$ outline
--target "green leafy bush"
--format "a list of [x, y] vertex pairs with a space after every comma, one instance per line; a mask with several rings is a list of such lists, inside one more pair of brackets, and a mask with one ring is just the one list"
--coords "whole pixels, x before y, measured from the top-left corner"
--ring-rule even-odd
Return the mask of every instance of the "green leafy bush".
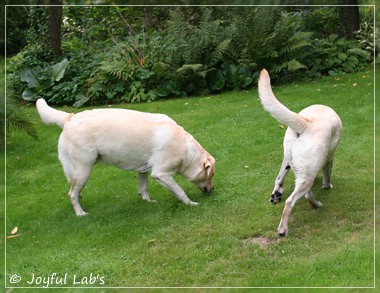
[[245, 43], [240, 44], [245, 62], [253, 65], [258, 70], [264, 67], [273, 73], [274, 80], [278, 74], [283, 73], [294, 72], [307, 67], [303, 64], [303, 60], [305, 53], [305, 49], [311, 45], [312, 33], [301, 30], [298, 14], [285, 12], [275, 7], [271, 7], [263, 11], [261, 8], [249, 9], [245, 18], [237, 18], [235, 25], [238, 31], [237, 33]]
[[334, 75], [340, 73], [349, 73], [361, 70], [367, 67], [367, 65], [371, 60], [371, 56], [370, 52], [360, 49], [356, 41], [349, 41], [343, 38], [340, 38], [336, 35], [332, 35], [325, 39], [314, 39], [312, 49], [308, 50], [309, 58], [305, 58], [305, 62], [310, 69], [310, 72], [318, 76], [325, 74]]
[[[274, 82], [297, 78], [313, 78], [323, 75], [330, 75], [361, 70], [373, 61], [374, 48], [373, 39], [373, 25], [366, 9], [361, 28], [356, 34], [357, 40], [348, 41], [337, 36], [338, 17], [336, 8], [325, 7], [293, 8], [286, 9], [278, 7], [204, 7], [178, 8], [156, 7], [148, 9], [129, 7], [64, 7], [62, 46], [63, 56], [59, 58], [53, 55], [46, 43], [47, 33], [43, 6], [29, 9], [30, 28], [28, 34], [28, 43], [25, 50], [9, 59], [7, 71], [7, 94], [16, 99], [23, 99], [32, 102], [40, 96], [55, 104], [69, 104], [78, 107], [89, 104], [150, 102], [157, 99], [209, 94], [230, 90], [246, 89], [254, 85], [261, 67], [268, 69]], [[162, 22], [153, 22], [155, 16]], [[96, 27], [95, 22], [105, 24]]]
[[374, 27], [367, 22], [362, 22], [360, 26], [360, 29], [355, 33], [356, 37], [357, 41], [358, 39], [359, 48], [367, 52], [370, 56], [370, 60], [373, 61], [374, 56], [375, 52], [374, 35]]
[[65, 59], [60, 62], [50, 67], [46, 68], [30, 68], [28, 67], [23, 70], [20, 75], [21, 81], [27, 83], [27, 87], [22, 94], [22, 98], [27, 101], [36, 101], [38, 98], [45, 97], [46, 93], [48, 92], [49, 88], [53, 86], [55, 82], [57, 82], [63, 78], [66, 69], [69, 65], [70, 62], [66, 59]]

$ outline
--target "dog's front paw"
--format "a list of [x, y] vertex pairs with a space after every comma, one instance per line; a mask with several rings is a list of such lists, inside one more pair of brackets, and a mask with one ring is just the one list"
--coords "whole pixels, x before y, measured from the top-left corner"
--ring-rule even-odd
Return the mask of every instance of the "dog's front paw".
[[188, 204], [189, 205], [194, 205], [192, 206], [199, 205], [199, 203], [197, 202], [190, 201]]
[[269, 203], [275, 204], [280, 202], [281, 201], [282, 193], [278, 192], [280, 191], [274, 191], [276, 192], [272, 194], [269, 201], [271, 202]]

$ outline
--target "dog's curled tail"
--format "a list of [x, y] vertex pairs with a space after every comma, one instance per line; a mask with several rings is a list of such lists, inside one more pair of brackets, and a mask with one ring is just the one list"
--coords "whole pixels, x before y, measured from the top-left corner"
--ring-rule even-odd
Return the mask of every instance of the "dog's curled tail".
[[37, 111], [43, 123], [48, 124], [53, 124], [58, 125], [62, 129], [65, 123], [73, 114], [68, 113], [54, 109], [47, 105], [46, 101], [43, 99], [38, 99], [36, 103]]
[[280, 122], [286, 125], [298, 133], [302, 133], [306, 127], [308, 122], [307, 120], [298, 114], [290, 110], [278, 101], [274, 95], [272, 91], [269, 74], [264, 68], [260, 73], [258, 84], [258, 90], [260, 99], [263, 106], [266, 111], [267, 111], [275, 118]]

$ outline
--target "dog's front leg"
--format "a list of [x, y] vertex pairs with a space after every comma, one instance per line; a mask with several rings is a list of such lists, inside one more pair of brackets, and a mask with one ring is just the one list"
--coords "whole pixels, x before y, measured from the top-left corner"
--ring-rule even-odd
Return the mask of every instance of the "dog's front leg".
[[183, 190], [175, 181], [171, 175], [166, 173], [162, 174], [152, 173], [153, 174], [151, 176], [155, 179], [162, 185], [169, 189], [172, 193], [173, 192], [177, 199], [184, 203], [184, 204], [191, 205], [198, 205], [198, 203], [196, 202], [191, 201]]

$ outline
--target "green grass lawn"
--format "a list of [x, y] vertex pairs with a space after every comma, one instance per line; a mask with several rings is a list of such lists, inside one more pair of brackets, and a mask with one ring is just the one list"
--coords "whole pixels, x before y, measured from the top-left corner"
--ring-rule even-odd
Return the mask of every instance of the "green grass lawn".
[[[141, 201], [137, 193], [138, 187], [137, 174], [100, 164], [95, 167], [85, 188], [81, 203], [88, 216], [82, 217], [75, 216], [67, 195], [69, 187], [57, 157], [57, 142], [60, 132], [59, 127], [42, 125], [33, 106], [25, 106], [25, 112], [35, 122], [41, 141], [34, 141], [21, 132], [13, 132], [7, 139], [7, 155], [6, 234], [18, 226], [18, 237], [6, 239], [6, 285], [13, 287], [36, 287], [44, 284], [28, 284], [33, 277], [48, 277], [55, 273], [62, 279], [66, 275], [66, 284], [54, 284], [49, 286], [88, 287], [355, 287], [372, 287], [374, 283], [374, 87], [373, 71], [325, 78], [314, 82], [297, 83], [274, 88], [276, 96], [292, 110], [298, 111], [311, 104], [321, 103], [333, 107], [342, 119], [344, 129], [341, 143], [336, 152], [332, 190], [321, 190], [322, 174], [317, 177], [313, 190], [315, 197], [325, 205], [314, 211], [305, 198], [298, 201], [291, 214], [288, 238], [279, 238], [276, 231], [284, 204], [271, 205], [268, 201], [282, 158], [282, 141], [285, 130], [261, 107], [256, 90], [201, 97], [154, 102], [145, 104], [112, 106], [168, 114], [196, 138], [216, 159], [215, 191], [209, 196], [205, 196], [193, 185], [179, 177], [175, 177], [191, 199], [199, 202], [200, 206], [187, 206], [179, 202], [167, 189], [150, 179], [150, 194], [155, 203]], [[294, 175], [290, 174], [285, 182], [285, 198], [292, 192]], [[22, 279], [14, 285], [9, 282], [14, 274]], [[266, 246], [257, 244], [257, 239], [267, 240]], [[65, 111], [79, 111], [64, 107]]]

